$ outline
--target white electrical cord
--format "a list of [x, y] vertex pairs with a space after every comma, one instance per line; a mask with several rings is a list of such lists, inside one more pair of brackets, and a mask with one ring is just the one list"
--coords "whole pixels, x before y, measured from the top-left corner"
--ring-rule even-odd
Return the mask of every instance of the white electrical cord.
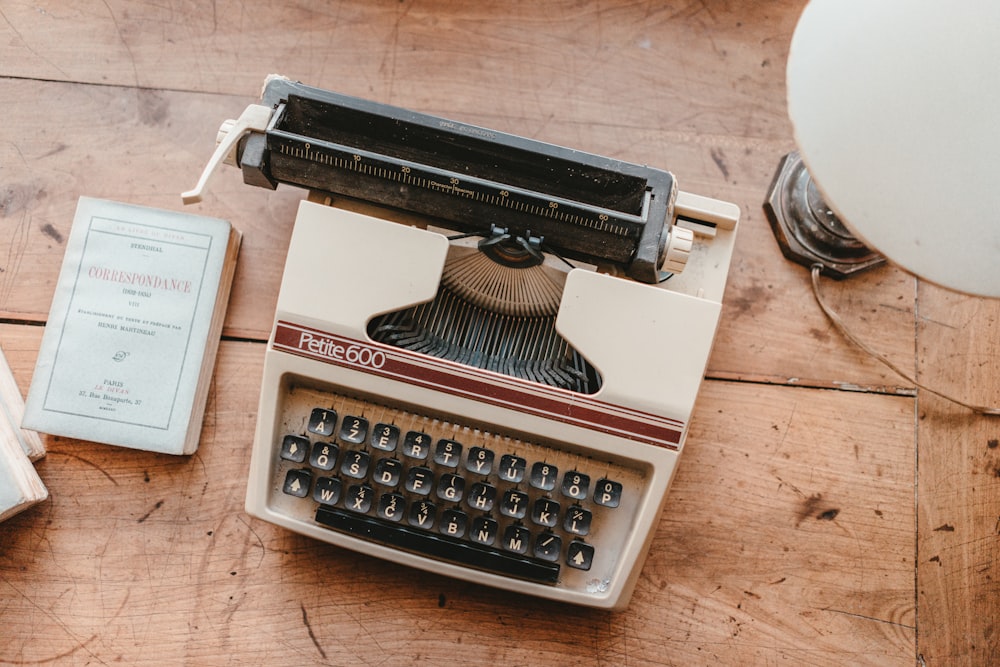
[[817, 263], [811, 267], [812, 286], [815, 298], [818, 304], [835, 328], [849, 341], [893, 371], [908, 382], [920, 389], [968, 409], [978, 414], [992, 416], [1000, 416], [1000, 408], [980, 406], [970, 404], [931, 388], [919, 382], [889, 359], [856, 337], [847, 327], [842, 318], [825, 303], [820, 291], [819, 282], [822, 266]]

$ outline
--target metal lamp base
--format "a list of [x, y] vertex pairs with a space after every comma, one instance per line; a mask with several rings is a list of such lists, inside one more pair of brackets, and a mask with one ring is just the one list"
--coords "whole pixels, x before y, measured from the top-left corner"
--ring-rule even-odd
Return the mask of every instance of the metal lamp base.
[[825, 202], [797, 152], [791, 152], [782, 159], [768, 193], [764, 208], [774, 234], [785, 257], [807, 267], [821, 265], [824, 274], [837, 279], [842, 279], [885, 263], [884, 256], [861, 243], [843, 224]]

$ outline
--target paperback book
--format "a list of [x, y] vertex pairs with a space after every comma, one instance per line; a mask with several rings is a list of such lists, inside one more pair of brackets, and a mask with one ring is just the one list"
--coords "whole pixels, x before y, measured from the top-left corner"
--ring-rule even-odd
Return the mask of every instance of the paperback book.
[[173, 454], [190, 454], [196, 450], [240, 243], [240, 234], [227, 220], [84, 197], [79, 200], [25, 408], [24, 426], [41, 432], [114, 445]]

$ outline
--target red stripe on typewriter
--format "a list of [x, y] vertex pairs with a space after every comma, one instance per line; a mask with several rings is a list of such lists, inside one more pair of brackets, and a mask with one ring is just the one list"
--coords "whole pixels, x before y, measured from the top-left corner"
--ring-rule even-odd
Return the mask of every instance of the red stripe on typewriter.
[[578, 393], [460, 364], [370, 341], [361, 341], [280, 320], [276, 326], [273, 345], [274, 349], [323, 362], [393, 379], [494, 405], [513, 408], [523, 412], [649, 444], [677, 449], [683, 430], [684, 422], [603, 402]]

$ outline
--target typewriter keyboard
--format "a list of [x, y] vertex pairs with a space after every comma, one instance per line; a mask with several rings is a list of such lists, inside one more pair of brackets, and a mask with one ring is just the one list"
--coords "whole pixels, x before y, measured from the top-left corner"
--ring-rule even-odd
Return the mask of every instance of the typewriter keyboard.
[[584, 581], [591, 569], [609, 570], [615, 559], [616, 545], [626, 539], [642, 481], [642, 471], [570, 449], [534, 443], [455, 423], [311, 388], [292, 387], [286, 396], [279, 433], [273, 446], [274, 466], [272, 501], [279, 510], [336, 531], [430, 558], [539, 583], [556, 584], [568, 576]]

